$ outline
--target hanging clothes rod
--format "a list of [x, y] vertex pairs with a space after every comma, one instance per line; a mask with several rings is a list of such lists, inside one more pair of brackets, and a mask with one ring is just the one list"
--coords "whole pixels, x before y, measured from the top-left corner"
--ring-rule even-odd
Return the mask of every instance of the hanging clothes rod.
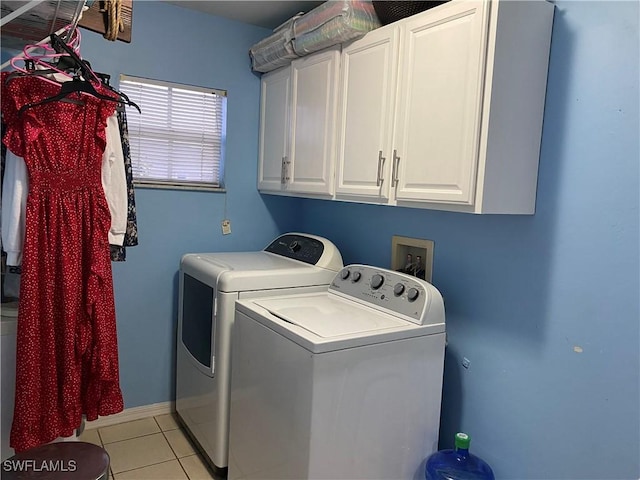
[[30, 10], [39, 4], [46, 0], [30, 0], [29, 2], [3, 17], [0, 22], [0, 27], [4, 26], [4, 25]]
[[9, 50], [20, 50], [26, 45], [35, 43], [65, 26], [72, 27], [69, 33], [73, 35], [83, 13], [91, 5], [96, 3], [92, 0], [85, 1], [81, 0], [0, 0], [2, 47]]
[[[70, 24], [72, 27], [65, 26], [52, 33], [59, 37], [68, 29], [68, 33], [64, 37], [67, 42], [72, 36], [80, 20], [81, 20], [83, 11], [93, 4], [93, 0], [85, 1], [79, 1]], [[5, 19], [13, 15], [12, 19], [15, 18], [15, 14], [20, 10], [23, 12], [18, 13], [18, 16], [46, 0], [30, 0], [32, 1], [16, 10], [2, 19], [4, 24]], [[47, 35], [45, 38], [33, 44], [33, 46], [25, 51], [28, 53], [36, 49], [40, 45], [51, 42], [51, 35]], [[0, 65], [0, 70], [4, 69], [11, 64], [11, 60], [9, 60]], [[57, 8], [55, 16], [58, 10]], [[24, 10], [27, 6], [28, 8]]]
[[[28, 53], [36, 49], [40, 45], [47, 43], [50, 41], [50, 36], [45, 37], [45, 38], [34, 44], [33, 43], [34, 46], [26, 50], [27, 54]], [[11, 64], [11, 59], [2, 64], [0, 67], [0, 70], [2, 70]], [[60, 35], [65, 31], [66, 27], [64, 27], [53, 33], [57, 34], [55, 35]]]
[[74, 33], [82, 16], [83, 11], [89, 8], [87, 5], [88, 2], [86, 1], [79, 1], [70, 24], [71, 25], [67, 34], [64, 38], [66, 42], [69, 42], [73, 36]]

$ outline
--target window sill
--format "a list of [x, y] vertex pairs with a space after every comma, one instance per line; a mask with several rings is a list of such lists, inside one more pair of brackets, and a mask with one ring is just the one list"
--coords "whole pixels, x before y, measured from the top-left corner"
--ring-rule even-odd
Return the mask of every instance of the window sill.
[[190, 183], [165, 183], [148, 181], [134, 180], [134, 186], [138, 188], [161, 189], [172, 190], [206, 191], [221, 193], [226, 193], [226, 189], [221, 186], [216, 186], [204, 184]]

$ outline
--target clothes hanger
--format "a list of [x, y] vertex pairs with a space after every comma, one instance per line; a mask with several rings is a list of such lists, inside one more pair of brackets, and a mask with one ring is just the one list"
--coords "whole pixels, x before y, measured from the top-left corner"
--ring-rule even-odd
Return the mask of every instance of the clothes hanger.
[[[23, 105], [18, 112], [19, 116], [27, 109], [55, 101], [62, 100], [70, 101], [73, 103], [79, 103], [76, 99], [65, 98], [74, 92], [83, 92], [88, 93], [103, 100], [116, 101], [114, 98], [98, 93], [91, 83], [87, 81], [78, 81], [77, 75], [73, 76], [49, 63], [43, 61], [44, 58], [53, 58], [72, 57], [71, 65], [75, 67], [80, 65], [82, 62], [71, 46], [65, 44], [65, 53], [60, 53], [58, 48], [43, 44], [38, 45], [27, 45], [23, 50], [23, 55], [20, 57], [14, 57], [11, 62], [12, 66], [17, 69], [17, 74], [30, 75], [52, 84], [60, 86], [60, 91], [55, 95], [40, 101]], [[39, 65], [43, 67], [42, 69], [26, 70], [15, 65], [15, 60], [23, 59], [26, 65], [30, 63], [35, 67]], [[61, 74], [72, 79], [71, 81], [59, 82], [54, 78], [49, 77], [51, 73], [56, 73]], [[31, 53], [34, 47], [45, 49], [45, 53], [40, 55], [34, 55]], [[51, 34], [52, 43], [54, 38], [60, 40], [56, 34]], [[90, 72], [83, 63], [83, 72]]]
[[[9, 62], [15, 71], [11, 73], [5, 78], [5, 84], [16, 77], [25, 76], [36, 76], [49, 83], [57, 84], [56, 79], [49, 76], [51, 74], [61, 74], [70, 78], [74, 77], [68, 71], [68, 61], [66, 67], [64, 61], [64, 57], [68, 57], [68, 53], [58, 53], [52, 46], [42, 41], [36, 44], [29, 44], [24, 47], [22, 53], [11, 58]], [[79, 49], [81, 38], [80, 32], [77, 29], [70, 40], [69, 46], [74, 52]], [[45, 61], [45, 59], [57, 60], [61, 66]], [[24, 68], [17, 65], [17, 61], [24, 61]], [[34, 52], [42, 50], [44, 52], [36, 53]]]
[[128, 98], [128, 96], [110, 86], [108, 83], [101, 82], [101, 78], [92, 70], [89, 62], [81, 59], [60, 37], [55, 34], [51, 34], [51, 46], [57, 51], [63, 50], [68, 53], [71, 58], [79, 68], [79, 73], [87, 80], [91, 77], [100, 82], [109, 89], [109, 90], [118, 95], [122, 103], [135, 107], [140, 114], [141, 112], [140, 107]]
[[[53, 64], [40, 59], [37, 63], [40, 68], [36, 68], [36, 62], [30, 59], [24, 59], [26, 72], [24, 69], [18, 69], [8, 75], [5, 80], [5, 84], [14, 78], [24, 76], [41, 76], [59, 73], [63, 73], [70, 78], [80, 75], [74, 61], [65, 54], [60, 54], [57, 63]], [[93, 72], [104, 82], [104, 77], [110, 78], [110, 75]], [[90, 62], [84, 61], [88, 64]]]
[[20, 115], [25, 111], [31, 108], [42, 105], [66, 99], [70, 95], [74, 93], [86, 93], [102, 100], [120, 103], [120, 99], [99, 93], [90, 81], [82, 80], [76, 77], [72, 80], [59, 84], [61, 87], [58, 94], [46, 98], [37, 102], [26, 104], [19, 109], [18, 114]]
[[141, 109], [135, 102], [131, 101], [127, 95], [117, 90], [109, 84], [108, 79], [106, 84], [103, 80], [102, 84], [108, 89], [112, 92], [118, 95], [121, 99], [119, 103], [134, 107], [139, 113], [141, 113]]
[[[117, 95], [122, 98], [122, 103], [136, 108], [139, 113], [141, 113], [140, 107], [134, 102], [130, 100], [128, 96], [124, 93], [116, 89], [110, 85], [110, 80], [111, 76], [108, 74], [93, 71], [95, 75], [100, 78], [102, 85]], [[91, 67], [90, 61], [82, 60], [87, 64], [90, 69]]]
[[[68, 55], [66, 54], [50, 53], [56, 51], [47, 45], [40, 44], [28, 45], [24, 47], [22, 55], [14, 57], [11, 61], [12, 66], [17, 70], [6, 76], [5, 84], [17, 77], [25, 76], [36, 77], [43, 81], [59, 86], [63, 83], [57, 80], [60, 80], [52, 75], [56, 74], [61, 74], [70, 79], [74, 77], [67, 72], [53, 64], [44, 61], [43, 59], [48, 58], [58, 59]], [[70, 98], [61, 100], [66, 102], [84, 105], [83, 101]], [[45, 49], [44, 53], [36, 55], [31, 53], [36, 49]], [[24, 60], [24, 68], [21, 68], [16, 65], [17, 60]]]
[[18, 112], [19, 115], [31, 108], [53, 102], [67, 100], [75, 100], [66, 98], [73, 93], [87, 93], [99, 99], [116, 103], [129, 105], [135, 108], [141, 113], [140, 107], [129, 99], [126, 95], [110, 87], [105, 85], [108, 89], [118, 95], [117, 98], [102, 94], [97, 91], [92, 82], [75, 77], [73, 80], [61, 83], [60, 91], [55, 95], [44, 99], [40, 101], [23, 105]]
[[49, 103], [65, 99], [70, 95], [74, 93], [87, 93], [99, 99], [119, 103], [123, 103], [133, 106], [141, 113], [139, 106], [132, 102], [125, 96], [109, 87], [109, 89], [119, 96], [116, 98], [98, 92], [92, 82], [92, 80], [101, 83], [100, 79], [90, 67], [88, 62], [81, 59], [73, 49], [64, 42], [55, 34], [51, 34], [51, 45], [56, 52], [64, 52], [68, 54], [70, 65], [75, 68], [77, 73], [71, 81], [63, 82], [61, 86], [60, 90], [57, 94], [37, 102], [27, 104], [21, 107], [18, 113], [21, 114], [28, 109]]
[[[5, 79], [5, 83], [7, 83], [11, 80], [19, 76], [28, 76], [33, 75], [33, 73], [40, 70], [33, 70], [33, 71], [20, 67], [15, 63], [20, 60], [24, 60], [26, 65], [27, 61], [33, 64], [34, 61], [30, 59], [28, 60], [21, 57], [13, 57], [10, 61], [12, 67], [14, 68], [14, 72], [10, 73]], [[41, 74], [36, 74], [39, 78], [48, 83], [56, 84], [59, 82], [46, 77]], [[54, 72], [48, 72], [51, 73], [56, 73]]]
[[76, 52], [75, 50], [68, 45], [57, 35], [54, 33], [50, 35], [51, 41], [51, 47], [58, 53], [67, 53], [73, 66], [77, 68], [82, 77], [87, 81], [94, 80], [99, 82], [100, 80], [89, 66], [88, 62], [83, 61]]
[[[33, 77], [40, 77], [47, 76], [43, 80], [49, 81], [49, 83], [57, 84], [61, 82], [54, 81], [50, 76], [54, 74], [61, 73], [60, 70], [66, 70], [60, 63], [56, 65], [41, 60], [37, 62], [38, 67], [37, 69], [35, 61], [28, 59], [24, 59], [25, 65], [24, 69], [22, 68], [18, 68], [14, 71], [8, 74], [5, 79], [5, 84], [18, 77], [32, 76]], [[68, 72], [65, 72], [65, 76], [73, 77]]]

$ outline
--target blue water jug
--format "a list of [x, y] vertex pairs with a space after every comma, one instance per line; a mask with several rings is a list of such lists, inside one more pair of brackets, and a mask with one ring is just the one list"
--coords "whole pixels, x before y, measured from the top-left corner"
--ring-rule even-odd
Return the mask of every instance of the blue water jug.
[[425, 470], [425, 476], [426, 480], [495, 480], [493, 472], [490, 466], [484, 461], [478, 457], [469, 453], [470, 437], [464, 433], [457, 433], [455, 437], [455, 450], [442, 450], [434, 453], [427, 459]]

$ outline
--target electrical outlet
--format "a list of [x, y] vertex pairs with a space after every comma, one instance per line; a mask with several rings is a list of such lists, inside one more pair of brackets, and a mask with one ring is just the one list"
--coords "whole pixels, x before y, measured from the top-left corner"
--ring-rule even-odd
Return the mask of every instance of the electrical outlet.
[[223, 235], [226, 235], [231, 234], [231, 224], [230, 220], [226, 219], [222, 221], [222, 231]]
[[426, 239], [419, 239], [393, 235], [392, 241], [391, 268], [396, 271], [401, 271], [418, 277], [432, 283], [433, 258], [434, 254], [434, 241]]

